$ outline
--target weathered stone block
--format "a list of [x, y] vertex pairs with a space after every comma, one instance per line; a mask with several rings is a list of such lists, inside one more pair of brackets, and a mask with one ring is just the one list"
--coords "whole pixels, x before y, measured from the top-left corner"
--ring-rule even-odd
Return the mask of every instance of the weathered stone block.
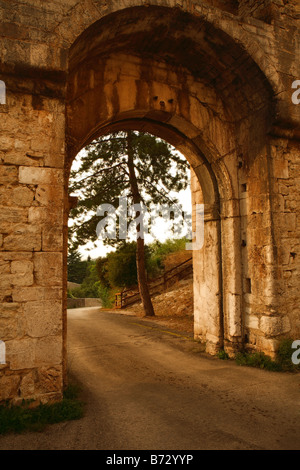
[[33, 262], [31, 261], [27, 261], [23, 260], [21, 261], [12, 261], [11, 266], [11, 273], [14, 274], [18, 274], [29, 275], [33, 273]]
[[13, 166], [0, 165], [0, 184], [5, 184], [16, 183], [18, 180], [18, 171], [17, 167]]
[[256, 342], [255, 340], [256, 345], [256, 349], [259, 351], [265, 352], [265, 353], [273, 358], [275, 357], [276, 353], [277, 349], [278, 351], [279, 341], [275, 339], [272, 339], [266, 338], [263, 336], [256, 336]]
[[[42, 158], [31, 158], [35, 156], [33, 155], [27, 154], [29, 145], [28, 143], [24, 144], [26, 146], [26, 150], [22, 151], [18, 149], [8, 152], [10, 153], [5, 153], [3, 159], [5, 164], [9, 164], [21, 166], [26, 166], [29, 164], [32, 166], [43, 166], [44, 162]], [[18, 179], [18, 173], [17, 175], [17, 181]]]
[[19, 389], [20, 398], [25, 399], [25, 400], [34, 397], [35, 391], [35, 385], [34, 374], [32, 373], [27, 373], [26, 375], [22, 377]]
[[0, 149], [1, 151], [6, 152], [10, 151], [13, 147], [14, 143], [14, 139], [12, 137], [4, 136], [6, 135], [1, 135], [0, 140]]
[[31, 338], [27, 338], [23, 339], [17, 339], [6, 342], [6, 357], [9, 364], [11, 370], [17, 370], [34, 368], [36, 365], [35, 356], [36, 340]]
[[48, 135], [42, 137], [42, 139], [40, 138], [35, 138], [31, 139], [31, 143], [30, 148], [32, 152], [33, 153], [39, 156], [41, 156], [45, 155], [49, 152], [50, 144], [50, 140], [51, 140]]
[[0, 275], [7, 274], [11, 273], [10, 272], [10, 265], [9, 261], [4, 261], [0, 260]]
[[62, 202], [64, 197], [64, 193], [63, 188], [61, 185], [57, 185], [53, 184], [54, 185], [39, 185], [36, 190], [35, 200], [40, 204], [43, 206], [59, 206]]
[[11, 375], [5, 376], [7, 375], [3, 375], [1, 376], [0, 377], [0, 402], [6, 400], [8, 400], [14, 398], [17, 394], [21, 378], [19, 376]]
[[41, 231], [40, 227], [31, 225], [16, 225], [12, 233], [4, 237], [4, 240], [2, 249], [9, 251], [41, 251]]
[[31, 224], [37, 224], [44, 225], [57, 224], [62, 223], [62, 219], [63, 215], [62, 207], [51, 208], [41, 207], [30, 207], [28, 214], [28, 222]]
[[41, 287], [33, 286], [31, 287], [23, 287], [17, 289], [13, 289], [12, 295], [14, 302], [27, 302], [56, 300], [57, 301], [62, 301], [62, 288], [58, 287]]
[[1, 218], [0, 223], [0, 231], [8, 233], [13, 227], [13, 223], [14, 224], [26, 223], [28, 219], [28, 209], [15, 207], [8, 207], [2, 206], [0, 209]]
[[4, 288], [0, 288], [0, 303], [8, 303], [13, 302], [12, 295], [12, 289], [11, 287], [8, 287]]
[[47, 168], [35, 167], [29, 167], [21, 166], [19, 169], [19, 182], [25, 184], [37, 184], [41, 185], [46, 184], [54, 184], [58, 185], [63, 183], [63, 171], [58, 169]]
[[0, 314], [0, 336], [1, 340], [5, 342], [10, 340], [15, 339], [19, 336], [20, 336], [20, 332], [19, 323], [17, 318], [2, 318], [1, 311]]
[[34, 253], [34, 272], [36, 281], [39, 286], [61, 286], [62, 278], [62, 253], [46, 253]]
[[286, 179], [290, 178], [289, 177], [289, 169], [288, 160], [282, 159], [275, 159], [273, 163], [273, 174], [275, 178]]
[[60, 302], [50, 301], [37, 301], [33, 302], [27, 302], [24, 306], [24, 311], [25, 331], [28, 336], [33, 337], [43, 337], [56, 334], [61, 333], [62, 329], [62, 305]]
[[32, 285], [34, 281], [33, 276], [33, 262], [29, 261], [23, 261], [12, 261], [11, 266], [11, 272], [13, 276], [13, 285], [16, 286], [30, 286]]
[[5, 303], [0, 303], [0, 319], [4, 319], [4, 318], [8, 319], [15, 318], [20, 310], [21, 308], [20, 304], [15, 302], [7, 302]]
[[33, 278], [33, 274], [32, 272], [29, 274], [3, 274], [0, 279], [0, 287], [3, 288], [11, 287], [16, 286], [24, 287], [25, 286], [31, 286], [34, 282]]
[[41, 367], [38, 372], [38, 378], [39, 390], [42, 392], [53, 392], [60, 391], [62, 386], [62, 372], [61, 368], [57, 367], [51, 367], [49, 368], [45, 367]]
[[228, 305], [225, 307], [227, 307], [225, 311], [227, 313], [228, 321], [228, 330], [229, 336], [234, 337], [238, 336], [238, 338], [241, 334], [240, 310], [241, 308], [241, 297], [240, 295], [232, 294], [228, 294], [227, 299]]
[[0, 189], [0, 205], [8, 207], [8, 206], [12, 206], [27, 207], [31, 205], [33, 201], [34, 197], [34, 192], [26, 187], [7, 188]]
[[62, 339], [61, 335], [59, 336], [49, 336], [45, 338], [41, 338], [37, 340], [36, 345], [35, 354], [36, 352], [35, 358], [35, 362], [36, 366], [40, 367], [45, 365], [50, 366], [58, 365], [62, 363]]
[[281, 229], [284, 230], [292, 231], [296, 229], [296, 213], [283, 213], [285, 214], [280, 214], [279, 219], [279, 224]]
[[259, 327], [259, 319], [257, 316], [253, 315], [246, 315], [245, 318], [245, 326], [250, 329], [258, 329]]
[[32, 253], [24, 252], [15, 252], [9, 251], [11, 252], [0, 252], [0, 260], [5, 261], [21, 261], [25, 260], [28, 261], [32, 260], [33, 256]]
[[45, 251], [52, 252], [50, 251], [57, 252], [61, 249], [63, 242], [63, 236], [62, 229], [48, 225], [42, 230], [42, 250]]
[[30, 63], [34, 66], [40, 66], [41, 63], [45, 64], [48, 62], [48, 58], [50, 54], [49, 48], [47, 44], [32, 44], [30, 48]]
[[291, 328], [289, 318], [286, 316], [279, 317], [275, 317], [263, 316], [260, 320], [260, 330], [268, 337], [272, 336], [271, 337], [280, 335], [285, 334], [289, 332]]

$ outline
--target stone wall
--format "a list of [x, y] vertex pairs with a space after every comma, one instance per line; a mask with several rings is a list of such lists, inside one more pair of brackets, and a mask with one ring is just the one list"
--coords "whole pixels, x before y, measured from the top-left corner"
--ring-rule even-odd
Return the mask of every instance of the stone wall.
[[101, 307], [101, 300], [97, 298], [77, 298], [79, 299], [68, 298], [67, 305], [68, 309], [76, 308], [95, 307]]
[[7, 365], [1, 366], [1, 374], [0, 399], [11, 399], [19, 400], [38, 397], [45, 400], [61, 398], [62, 382], [62, 275], [63, 269], [62, 256], [63, 189], [64, 105], [57, 99], [35, 95], [36, 91], [33, 80], [14, 76], [7, 76], [5, 81], [7, 86], [7, 105], [4, 114], [0, 114], [1, 118], [0, 160], [0, 209], [1, 215], [0, 234], [0, 336], [6, 345]]
[[66, 253], [68, 202], [68, 173], [76, 153], [94, 137], [114, 130], [127, 129], [145, 130], [166, 139], [185, 154], [195, 173], [193, 190], [205, 206], [205, 247], [195, 252], [194, 285], [195, 335], [203, 340], [211, 353], [223, 347], [231, 353], [243, 346], [273, 354], [283, 335], [299, 337], [299, 237], [300, 233], [299, 168], [300, 106], [292, 103], [292, 83], [300, 78], [299, 51], [299, 3], [295, 0], [234, 1], [138, 0], [67, 0], [40, 2], [33, 0], [0, 3], [1, 22], [0, 79], [6, 85], [6, 98], [0, 100], [0, 339], [6, 343], [6, 365], [0, 365], [0, 401], [7, 399], [15, 401], [30, 398], [45, 401], [60, 399], [66, 375]]

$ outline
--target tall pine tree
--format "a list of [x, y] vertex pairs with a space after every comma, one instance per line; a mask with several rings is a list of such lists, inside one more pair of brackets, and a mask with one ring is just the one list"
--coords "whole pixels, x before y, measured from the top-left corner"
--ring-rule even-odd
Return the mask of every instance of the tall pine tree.
[[[119, 197], [127, 197], [129, 205], [135, 204], [149, 208], [151, 204], [174, 204], [179, 202], [175, 199], [170, 199], [169, 195], [170, 191], [178, 192], [187, 187], [189, 179], [189, 164], [164, 141], [149, 134], [128, 131], [98, 138], [86, 147], [86, 156], [82, 160], [78, 170], [71, 172], [70, 183], [70, 192], [80, 192], [78, 205], [70, 211], [70, 217], [74, 222], [70, 229], [71, 243], [75, 248], [90, 241], [96, 241], [98, 236], [96, 231], [99, 220], [97, 209], [100, 205], [109, 203], [117, 209], [119, 205]], [[146, 316], [153, 316], [154, 312], [148, 287], [145, 263], [145, 252], [144, 237], [138, 235], [144, 231], [139, 212], [135, 212], [136, 219], [132, 215], [132, 220], [136, 220], [137, 246], [136, 259], [139, 289]], [[105, 239], [106, 243], [114, 244], [124, 242], [118, 238], [120, 231], [120, 224], [117, 224], [117, 239]], [[131, 221], [128, 216], [127, 222]]]

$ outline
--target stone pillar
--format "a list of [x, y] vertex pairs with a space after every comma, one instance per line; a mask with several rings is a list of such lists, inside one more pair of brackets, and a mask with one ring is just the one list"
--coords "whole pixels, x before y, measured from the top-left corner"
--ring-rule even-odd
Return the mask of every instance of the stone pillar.
[[[206, 352], [214, 354], [223, 346], [223, 321], [222, 298], [220, 251], [220, 221], [215, 218], [213, 213], [208, 206], [205, 206], [204, 221], [204, 240], [202, 248], [193, 250], [194, 292], [194, 336], [205, 344]], [[196, 230], [196, 204], [203, 204], [204, 200], [202, 191], [198, 180], [193, 170], [191, 172], [191, 181], [192, 203], [193, 210], [192, 214], [193, 228], [194, 233]]]
[[261, 316], [259, 320], [259, 327], [260, 331], [275, 349], [282, 337], [300, 338], [300, 294], [299, 290], [300, 272], [300, 197], [299, 193], [300, 177], [300, 163], [299, 142], [280, 138], [273, 138], [270, 143], [270, 167], [272, 198], [271, 197], [273, 246], [265, 246], [265, 253], [266, 263], [273, 275], [274, 280], [272, 290], [276, 300]]
[[60, 399], [62, 394], [62, 250], [64, 141], [64, 103], [58, 98], [47, 96], [47, 85], [29, 79], [14, 76], [6, 79], [7, 96], [5, 114], [1, 114], [0, 158], [2, 163], [0, 167], [0, 338], [6, 344], [6, 364], [0, 366], [0, 400], [12, 399], [16, 402], [27, 398], [45, 401]]
[[[288, 143], [279, 140], [262, 151], [248, 167], [241, 164], [239, 173], [241, 225], [242, 264], [243, 280], [243, 318], [245, 338], [245, 346], [249, 349], [264, 351], [267, 355], [275, 356], [281, 337], [290, 335], [292, 322], [294, 322], [293, 331], [296, 335], [297, 313], [297, 301], [299, 297], [297, 290], [297, 248], [299, 241], [299, 232], [297, 232], [297, 211], [296, 207], [299, 190], [297, 186], [297, 178], [290, 179], [289, 165], [296, 173], [297, 159], [297, 152], [288, 149]], [[288, 288], [291, 281], [291, 289]]]

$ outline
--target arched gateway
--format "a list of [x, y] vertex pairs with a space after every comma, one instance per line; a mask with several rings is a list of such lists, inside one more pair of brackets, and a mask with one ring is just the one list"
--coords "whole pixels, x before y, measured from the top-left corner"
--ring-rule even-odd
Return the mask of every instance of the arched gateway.
[[222, 347], [231, 354], [243, 347], [273, 355], [284, 334], [296, 339], [300, 336], [299, 285], [300, 254], [299, 145], [300, 109], [292, 98], [294, 82], [300, 78], [299, 61], [299, 12], [295, 1], [287, 1], [284, 5], [268, 0], [258, 3], [247, 1], [128, 0], [107, 2], [100, 0], [64, 0], [37, 5], [31, 0], [4, 5], [0, 80], [6, 85], [6, 104], [0, 105], [0, 185], [0, 339], [6, 346], [6, 364], [0, 365], [0, 400], [36, 398], [46, 401], [61, 397], [66, 365], [65, 345], [66, 341], [66, 258], [68, 202], [68, 176], [73, 159], [81, 148], [97, 136], [117, 130], [133, 129], [150, 132], [167, 140], [184, 154], [193, 167], [192, 192], [194, 201], [205, 204], [205, 236], [203, 249], [194, 252], [194, 286], [195, 336], [205, 342], [207, 352], [214, 353]]

